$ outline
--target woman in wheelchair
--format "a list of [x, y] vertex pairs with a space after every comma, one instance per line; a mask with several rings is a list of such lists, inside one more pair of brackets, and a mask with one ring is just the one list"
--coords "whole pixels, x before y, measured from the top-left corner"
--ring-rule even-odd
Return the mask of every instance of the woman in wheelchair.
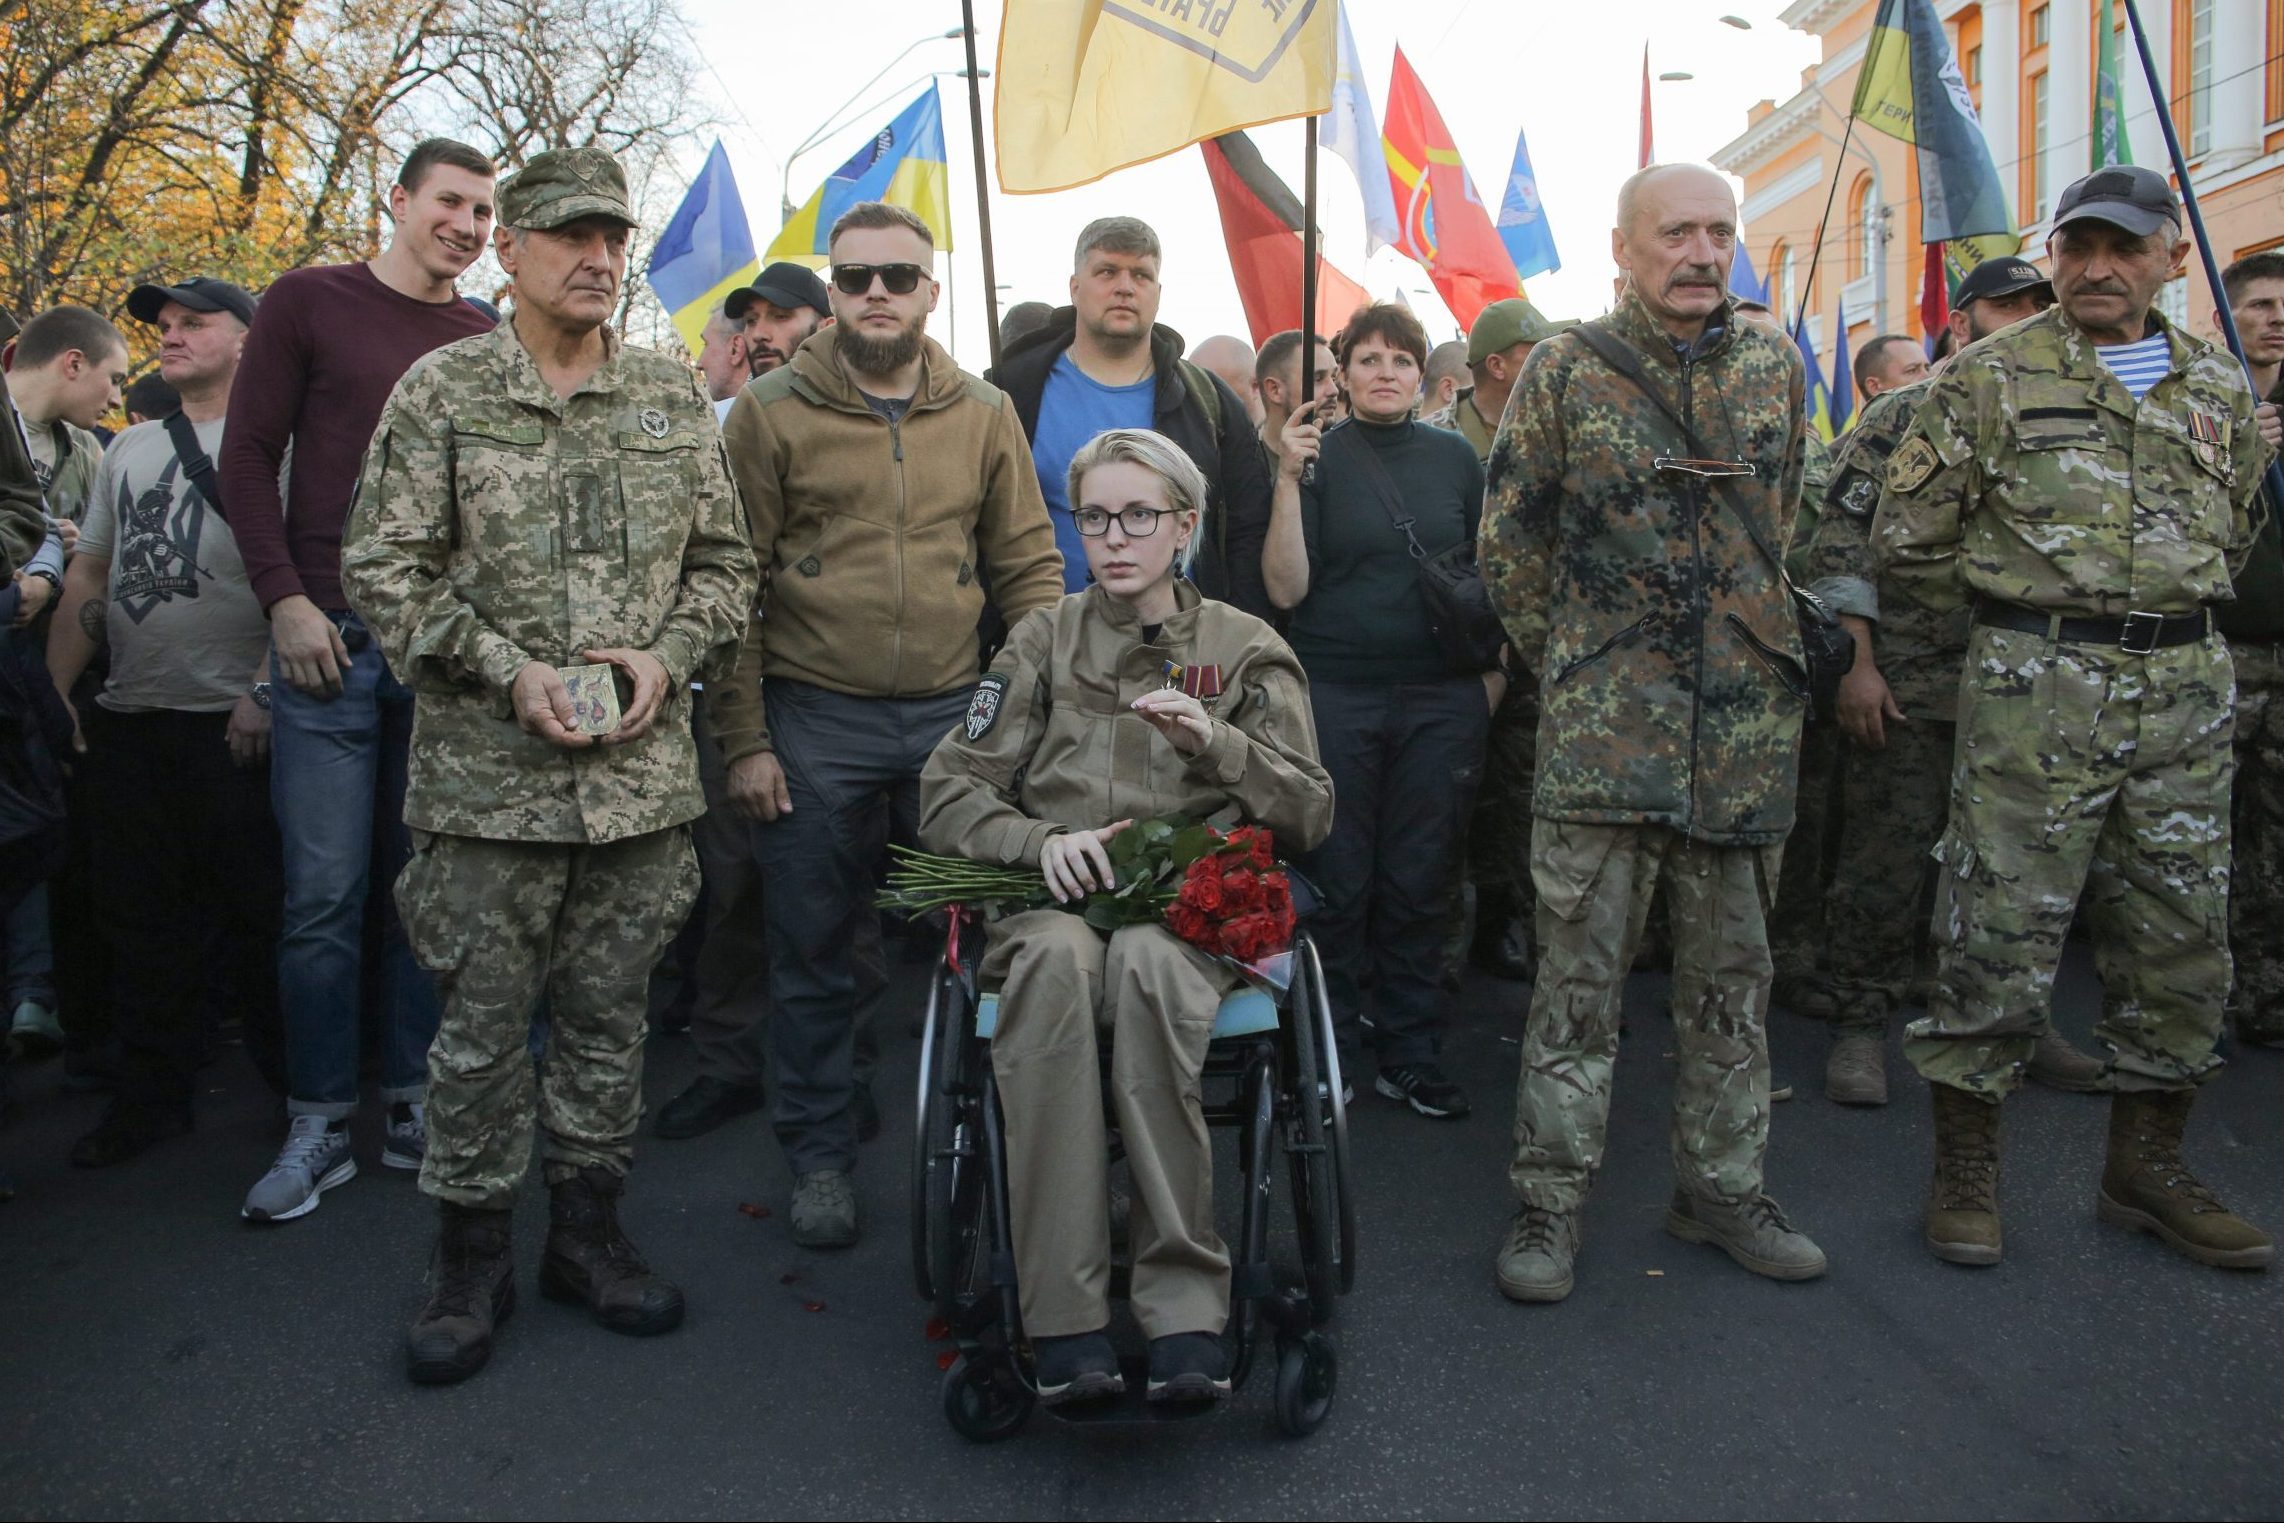
[[[1120, 429], [1097, 435], [1071, 462], [1069, 494], [1094, 584], [1020, 621], [980, 685], [966, 720], [937, 747], [923, 775], [921, 833], [927, 849], [999, 865], [1037, 866], [1057, 901], [1071, 904], [1113, 880], [1103, 844], [1136, 820], [1168, 815], [1269, 827], [1283, 850], [1308, 849], [1330, 829], [1332, 784], [1317, 759], [1305, 677], [1291, 651], [1265, 622], [1202, 596], [1184, 577], [1202, 530], [1207, 481], [1172, 441], [1153, 431]], [[1211, 1146], [1201, 1107], [1200, 1074], [1217, 1005], [1241, 977], [1154, 923], [1101, 933], [1076, 913], [1048, 908], [1012, 915], [993, 924], [980, 978], [1001, 993], [991, 1059], [1003, 1108], [1019, 1303], [1040, 1398], [1048, 1404], [1115, 1395], [1125, 1386], [1108, 1334], [1111, 1249], [1101, 1037], [1111, 1039], [1107, 1090], [1131, 1172], [1131, 1307], [1149, 1343], [1149, 1399], [1211, 1402], [1230, 1390], [1221, 1333], [1230, 1311], [1230, 1254], [1215, 1229]], [[1187, 693], [1169, 677], [1169, 663], [1192, 675]]]

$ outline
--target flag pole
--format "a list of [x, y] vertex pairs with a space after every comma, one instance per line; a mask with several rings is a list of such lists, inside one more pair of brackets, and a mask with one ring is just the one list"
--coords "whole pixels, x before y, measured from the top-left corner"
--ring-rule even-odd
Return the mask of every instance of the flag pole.
[[985, 152], [985, 139], [973, 0], [962, 0], [968, 91], [970, 99], [971, 143], [979, 216], [979, 237], [986, 309], [988, 347], [993, 370], [997, 371], [1001, 358], [998, 299]]
[[[2171, 111], [2171, 105], [2154, 60], [2139, 12], [2137, 0], [2124, 0], [2126, 13], [2181, 194], [2191, 234], [2198, 250], [2227, 346], [2245, 370], [2249, 384], [2254, 375], [2224, 288]], [[2284, 505], [2284, 462], [2271, 460], [2264, 479], [2273, 505]], [[2267, 400], [2256, 391], [2256, 402]]]
[[[1313, 115], [1305, 118], [1304, 205], [1302, 234], [1303, 270], [1302, 286], [1303, 310], [1301, 327], [1302, 343], [1299, 353], [1299, 371], [1302, 389], [1309, 391], [1309, 401], [1315, 401], [1313, 354], [1316, 342], [1317, 238], [1317, 174], [1318, 118]], [[1314, 480], [1314, 460], [1303, 466], [1303, 482]]]
[[1835, 173], [1828, 188], [1827, 199], [1819, 221], [1807, 276], [1802, 286], [1789, 332], [1796, 337], [1802, 330], [1806, 307], [1809, 303], [1820, 261], [1820, 256], [1839, 182], [1846, 172], [1845, 156], [1850, 143], [1857, 114], [1852, 102], [1835, 162]]

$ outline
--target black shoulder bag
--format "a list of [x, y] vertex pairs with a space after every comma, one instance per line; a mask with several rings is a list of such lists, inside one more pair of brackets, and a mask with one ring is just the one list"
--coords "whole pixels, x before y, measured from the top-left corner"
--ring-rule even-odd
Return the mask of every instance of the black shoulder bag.
[[212, 460], [200, 446], [193, 426], [182, 411], [178, 410], [163, 419], [163, 425], [185, 473], [210, 506], [226, 520], [228, 516], [221, 497]]
[[1454, 673], [1480, 673], [1497, 668], [1506, 636], [1476, 564], [1476, 545], [1470, 539], [1430, 556], [1412, 532], [1416, 517], [1406, 510], [1395, 485], [1369, 445], [1355, 439], [1346, 452], [1358, 458], [1361, 473], [1372, 486], [1395, 527], [1406, 540], [1434, 636]]
[[[1818, 717], [1830, 720], [1835, 713], [1840, 682], [1854, 664], [1855, 640], [1822, 597], [1794, 585], [1780, 560], [1763, 539], [1728, 479], [1711, 476], [1708, 483], [1773, 571], [1790, 598], [1796, 615], [1810, 700]], [[1697, 459], [1714, 459], [1687, 422], [1646, 375], [1638, 353], [1599, 322], [1587, 322], [1572, 331], [1611, 368], [1638, 387], [1679, 429], [1684, 447]]]

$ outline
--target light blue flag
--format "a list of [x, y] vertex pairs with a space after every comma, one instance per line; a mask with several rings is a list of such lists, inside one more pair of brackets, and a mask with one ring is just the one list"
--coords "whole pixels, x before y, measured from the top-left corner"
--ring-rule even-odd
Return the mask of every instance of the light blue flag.
[[1512, 257], [1518, 276], [1524, 278], [1557, 271], [1562, 267], [1551, 228], [1538, 192], [1524, 134], [1519, 130], [1510, 176], [1496, 222], [1498, 234]]
[[661, 233], [647, 269], [646, 279], [693, 355], [701, 348], [703, 326], [730, 291], [748, 282], [758, 271], [754, 241], [724, 147], [717, 139], [683, 201]]
[[1399, 241], [1401, 230], [1383, 146], [1382, 132], [1343, 7], [1339, 15], [1338, 43], [1331, 109], [1320, 124], [1320, 145], [1348, 162], [1359, 184], [1364, 207], [1367, 233], [1367, 256]]

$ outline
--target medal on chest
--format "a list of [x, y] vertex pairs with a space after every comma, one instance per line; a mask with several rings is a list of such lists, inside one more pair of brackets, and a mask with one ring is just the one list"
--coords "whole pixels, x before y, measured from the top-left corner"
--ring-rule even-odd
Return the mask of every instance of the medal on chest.
[[2219, 416], [2192, 409], [2188, 416], [2188, 429], [2201, 460], [2208, 465], [2216, 463], [2221, 451], [2227, 447], [2229, 436], [2229, 421]]
[[1164, 687], [1205, 702], [1219, 697], [1224, 689], [1223, 671], [1219, 665], [1192, 664], [1187, 666], [1169, 660], [1164, 663]]

